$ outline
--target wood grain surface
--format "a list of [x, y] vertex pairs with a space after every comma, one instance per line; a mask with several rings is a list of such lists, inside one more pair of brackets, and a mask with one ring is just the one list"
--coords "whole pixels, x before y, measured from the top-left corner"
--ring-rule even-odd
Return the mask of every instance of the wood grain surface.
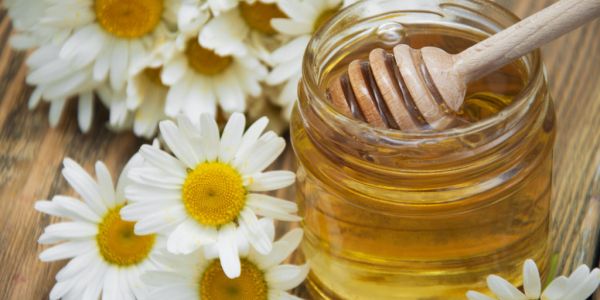
[[[48, 106], [42, 106], [30, 112], [27, 107], [27, 101], [32, 89], [24, 84], [26, 69], [23, 64], [27, 54], [12, 51], [7, 43], [12, 28], [4, 10], [0, 10], [0, 260], [0, 299], [46, 299], [54, 283], [54, 275], [65, 263], [42, 263], [37, 258], [43, 247], [36, 242], [44, 227], [57, 220], [36, 212], [33, 208], [34, 200], [51, 198], [55, 194], [75, 194], [60, 174], [62, 158], [70, 157], [81, 163], [90, 172], [96, 160], [103, 160], [115, 175], [143, 141], [128, 133], [114, 134], [103, 127], [108, 113], [99, 106], [92, 130], [84, 135], [77, 129], [76, 110], [72, 104], [65, 112], [67, 116], [56, 128], [48, 128]], [[597, 20], [543, 47], [543, 53], [552, 94], [557, 106], [558, 132], [554, 157], [554, 177], [552, 217], [552, 243], [558, 258], [559, 273], [569, 273], [572, 268], [580, 263], [594, 264], [597, 248], [600, 205], [597, 181], [594, 186], [594, 175], [600, 163], [600, 21]], [[499, 0], [503, 4], [523, 17], [550, 4], [552, 0]], [[293, 155], [289, 148], [274, 168], [295, 169]], [[279, 195], [293, 199], [293, 189], [279, 191]]]

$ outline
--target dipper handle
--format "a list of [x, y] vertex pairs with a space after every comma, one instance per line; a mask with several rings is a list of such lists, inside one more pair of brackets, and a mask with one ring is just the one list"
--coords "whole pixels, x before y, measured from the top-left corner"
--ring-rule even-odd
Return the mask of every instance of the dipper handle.
[[503, 66], [548, 42], [574, 29], [599, 16], [600, 12], [600, 0], [561, 0], [550, 6], [473, 46], [454, 56], [454, 71], [463, 76], [467, 82], [477, 79]]

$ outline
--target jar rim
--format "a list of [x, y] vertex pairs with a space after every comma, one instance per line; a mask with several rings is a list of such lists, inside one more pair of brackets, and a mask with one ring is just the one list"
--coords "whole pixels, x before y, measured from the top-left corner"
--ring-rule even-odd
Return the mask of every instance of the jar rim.
[[[319, 43], [326, 39], [318, 38], [327, 34], [346, 17], [357, 11], [363, 10], [368, 6], [380, 0], [373, 1], [359, 1], [343, 9], [319, 28], [310, 40], [305, 53], [302, 65], [302, 80], [307, 91], [316, 98], [315, 104], [319, 106], [319, 112], [331, 114], [331, 119], [360, 130], [366, 130], [378, 136], [385, 136], [386, 140], [433, 140], [441, 138], [449, 138], [477, 133], [488, 129], [512, 118], [520, 119], [525, 115], [536, 99], [536, 93], [543, 85], [545, 81], [545, 76], [541, 58], [541, 51], [537, 49], [519, 59], [525, 62], [528, 70], [527, 79], [523, 88], [514, 98], [512, 104], [491, 117], [463, 126], [441, 130], [426, 130], [410, 132], [395, 129], [379, 128], [341, 113], [327, 99], [326, 92], [321, 89], [317, 81], [317, 75], [311, 64], [315, 62], [314, 52], [309, 49], [318, 49]], [[465, 5], [466, 10], [473, 11], [472, 5], [494, 10], [501, 14], [503, 18], [508, 18], [512, 24], [517, 23], [521, 19], [505, 7], [488, 0], [448, 0], [454, 6]], [[443, 0], [418, 0], [422, 3], [434, 3], [440, 6]], [[413, 1], [398, 1], [399, 9], [408, 2], [414, 5]], [[501, 26], [500, 30], [508, 27]]]

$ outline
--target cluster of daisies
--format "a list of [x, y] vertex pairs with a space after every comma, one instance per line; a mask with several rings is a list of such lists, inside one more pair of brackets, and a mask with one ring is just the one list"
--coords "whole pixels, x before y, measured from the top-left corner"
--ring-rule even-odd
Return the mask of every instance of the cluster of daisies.
[[[115, 187], [109, 171], [101, 161], [95, 164], [96, 180], [73, 160], [65, 159], [62, 174], [83, 200], [61, 195], [35, 203], [37, 211], [69, 220], [47, 226], [37, 242], [44, 244], [57, 244], [40, 252], [41, 261], [71, 260], [56, 274], [56, 283], [50, 293], [50, 299], [131, 300], [139, 299], [174, 300], [210, 299], [289, 300], [300, 299], [288, 292], [302, 283], [309, 272], [308, 265], [281, 264], [299, 247], [304, 232], [299, 228], [291, 230], [275, 242], [274, 221], [295, 222], [300, 220], [296, 203], [262, 193], [287, 187], [295, 181], [294, 173], [282, 170], [264, 171], [284, 150], [286, 141], [272, 131], [265, 131], [269, 119], [262, 117], [247, 128], [244, 114], [233, 113], [221, 133], [214, 117], [203, 113], [195, 123], [184, 115], [179, 115], [175, 121], [165, 120], [159, 123], [161, 143], [156, 139], [152, 145], [143, 145], [124, 167]], [[495, 274], [488, 277], [488, 288], [501, 300], [585, 300], [600, 285], [600, 270], [581, 266], [569, 277], [557, 277], [542, 293], [540, 276], [534, 261], [528, 260], [524, 264], [523, 292]], [[496, 300], [486, 294], [470, 291], [466, 295], [469, 300]]]
[[284, 119], [288, 118], [296, 98], [296, 87], [300, 77], [302, 57], [311, 35], [317, 29], [336, 12], [353, 1], [345, 0], [5, 0], [4, 4], [13, 22], [15, 33], [10, 42], [15, 49], [32, 50], [27, 62], [29, 70], [26, 82], [35, 87], [28, 104], [35, 108], [41, 100], [50, 103], [49, 121], [52, 126], [58, 123], [68, 99], [78, 99], [78, 122], [81, 129], [86, 132], [91, 126], [94, 104], [96, 98], [110, 110], [109, 127], [116, 130], [132, 128], [136, 135], [149, 138], [155, 136], [159, 120], [174, 119], [179, 113], [197, 121], [202, 113], [227, 118], [235, 112], [245, 112], [254, 119], [267, 114], [273, 117], [273, 108], [277, 107]]
[[305, 278], [309, 269], [307, 265], [282, 264], [297, 248], [303, 236], [302, 229], [292, 229], [275, 242], [274, 220], [293, 222], [300, 221], [295, 203], [261, 193], [287, 187], [295, 181], [294, 173], [280, 170], [264, 171], [284, 150], [285, 140], [271, 131], [265, 132], [268, 120], [262, 117], [245, 130], [245, 116], [234, 112], [221, 134], [212, 116], [203, 113], [196, 123], [181, 114], [175, 121], [166, 120], [159, 123], [162, 147], [158, 140], [152, 145], [143, 145], [125, 166], [115, 186], [109, 171], [101, 161], [95, 164], [96, 180], [73, 160], [65, 159], [62, 174], [82, 199], [59, 195], [47, 200], [36, 202], [35, 207], [39, 212], [69, 220], [47, 226], [39, 239], [40, 244], [58, 244], [44, 250], [39, 256], [42, 261], [70, 260], [56, 275], [56, 283], [50, 293], [50, 299], [173, 299], [250, 299], [288, 300], [299, 299], [286, 291], [298, 286]]

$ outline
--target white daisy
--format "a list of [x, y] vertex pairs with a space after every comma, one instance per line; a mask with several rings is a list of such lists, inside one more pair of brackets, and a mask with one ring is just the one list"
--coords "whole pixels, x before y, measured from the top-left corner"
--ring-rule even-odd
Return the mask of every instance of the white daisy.
[[162, 84], [160, 80], [160, 68], [151, 68], [149, 67], [133, 74], [128, 82], [127, 95], [127, 103], [128, 109], [133, 111], [133, 130], [135, 135], [147, 138], [155, 137], [158, 122], [167, 118], [164, 112], [164, 108], [168, 91], [168, 87]]
[[[83, 201], [67, 196], [56, 196], [50, 201], [39, 201], [34, 205], [37, 210], [53, 216], [70, 219], [71, 221], [49, 225], [37, 241], [41, 244], [61, 243], [45, 250], [39, 255], [42, 261], [70, 260], [56, 275], [57, 282], [50, 293], [50, 299], [98, 299], [101, 293], [103, 299], [139, 299], [146, 296], [148, 290], [139, 277], [146, 271], [157, 267], [154, 257], [165, 241], [156, 235], [136, 236], [133, 229], [135, 223], [124, 221], [120, 216], [121, 207], [125, 204], [124, 187], [128, 181], [126, 176], [120, 177], [115, 191], [109, 171], [103, 163], [97, 161], [96, 168], [97, 182], [80, 165], [69, 159], [64, 159], [63, 175], [70, 184], [82, 197]], [[141, 163], [141, 157], [135, 156], [124, 169], [124, 173], [136, 164]]]
[[88, 66], [92, 71], [93, 77], [97, 82], [108, 78], [113, 90], [118, 91], [123, 90], [130, 68], [136, 65], [169, 34], [169, 26], [175, 25], [178, 0], [47, 0], [50, 4], [41, 23], [45, 26], [70, 30], [71, 34], [61, 46], [59, 56], [79, 67]]
[[206, 113], [216, 116], [217, 102], [224, 113], [241, 112], [246, 110], [246, 96], [258, 97], [262, 90], [259, 82], [266, 76], [267, 70], [256, 57], [249, 54], [242, 56], [231, 55], [227, 56], [221, 56], [210, 50], [201, 46], [194, 36], [184, 41], [178, 40], [177, 45], [178, 51], [165, 63], [161, 75], [162, 82], [171, 87], [167, 96], [165, 112], [168, 116], [173, 117], [181, 113], [186, 114], [191, 120], [198, 120], [201, 113]]
[[26, 61], [29, 68], [29, 73], [26, 80], [28, 84], [36, 86], [29, 99], [29, 109], [35, 108], [42, 99], [50, 103], [49, 120], [51, 126], [57, 125], [60, 120], [63, 109], [68, 99], [74, 97], [78, 97], [78, 117], [79, 127], [85, 132], [90, 129], [93, 113], [93, 108], [94, 90], [101, 84], [94, 80], [91, 69], [87, 68], [79, 68], [70, 61], [59, 57], [60, 47], [51, 43], [35, 50]]
[[137, 221], [135, 228], [137, 234], [149, 234], [164, 229], [168, 232], [167, 250], [175, 254], [188, 254], [203, 246], [215, 245], [226, 275], [231, 278], [239, 276], [241, 267], [235, 240], [240, 233], [248, 235], [251, 246], [264, 255], [271, 251], [272, 244], [267, 235], [258, 225], [257, 214], [282, 221], [299, 221], [296, 203], [258, 193], [282, 188], [291, 185], [295, 179], [294, 173], [287, 171], [262, 171], [281, 154], [285, 147], [285, 140], [272, 132], [262, 133], [268, 122], [265, 117], [252, 124], [244, 134], [245, 119], [242, 114], [236, 113], [231, 116], [220, 139], [217, 124], [210, 115], [202, 115], [199, 127], [183, 116], [179, 116], [177, 125], [169, 120], [159, 123], [161, 136], [174, 155], [149, 146], [142, 146], [139, 153], [146, 159], [143, 165], [132, 169], [129, 175], [133, 182], [126, 190], [126, 197], [132, 201], [122, 210], [122, 215], [126, 220]]
[[[240, 276], [234, 280], [227, 277], [217, 259], [206, 259], [201, 250], [187, 255], [181, 256], [170, 255], [163, 258], [166, 270], [149, 272], [142, 278], [149, 286], [153, 286], [149, 299], [239, 299], [252, 300], [256, 299], [279, 300], [288, 300], [301, 299], [286, 292], [300, 284], [305, 278], [309, 270], [308, 265], [280, 265], [298, 246], [302, 238], [302, 229], [296, 229], [289, 232], [279, 240], [273, 243], [273, 249], [268, 255], [264, 255], [250, 249], [240, 254], [242, 258]], [[273, 240], [273, 228], [272, 221], [270, 221], [269, 239]], [[267, 220], [263, 219], [261, 223], [265, 224]]]
[[533, 260], [529, 259], [524, 263], [523, 272], [523, 292], [501, 277], [494, 275], [490, 275], [487, 279], [487, 283], [490, 290], [494, 293], [497, 298], [490, 297], [478, 292], [470, 291], [466, 294], [469, 300], [525, 300], [530, 299], [553, 300], [585, 300], [595, 291], [600, 283], [600, 270], [596, 268], [590, 272], [589, 267], [582, 265], [575, 270], [569, 277], [561, 276], [553, 280], [546, 288], [543, 292], [539, 272], [537, 267]]
[[157, 49], [151, 56], [149, 56], [143, 64], [133, 70], [128, 81], [126, 92], [126, 101], [127, 109], [133, 113], [133, 130], [136, 135], [148, 138], [155, 136], [158, 122], [167, 118], [164, 110], [169, 87], [163, 84], [161, 80], [160, 75], [165, 58], [171, 55], [174, 50], [171, 42]]
[[286, 17], [274, 1], [241, 1], [237, 7], [210, 19], [200, 32], [198, 39], [199, 43], [204, 47], [213, 51], [221, 56], [230, 55], [244, 55], [253, 50], [250, 38], [250, 34], [265, 39], [272, 39], [277, 32], [273, 28], [270, 23], [272, 19]]
[[304, 53], [312, 34], [342, 8], [357, 1], [355, 0], [282, 0], [278, 2], [279, 8], [290, 18], [275, 18], [270, 22], [274, 29], [283, 34], [294, 38], [293, 39], [273, 52], [270, 58], [269, 62], [274, 68], [266, 78], [266, 82], [271, 85], [277, 85], [285, 83], [280, 93], [275, 102], [283, 107], [288, 119], [294, 104], [297, 97], [297, 85], [301, 75], [301, 68]]

